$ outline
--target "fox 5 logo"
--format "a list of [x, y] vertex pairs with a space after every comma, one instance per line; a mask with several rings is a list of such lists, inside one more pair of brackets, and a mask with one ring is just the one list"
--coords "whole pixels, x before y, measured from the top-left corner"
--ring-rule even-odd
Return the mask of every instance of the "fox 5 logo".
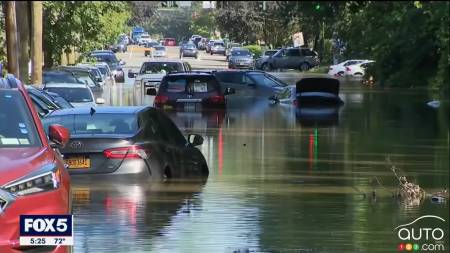
[[72, 236], [73, 220], [71, 215], [20, 215], [20, 236]]

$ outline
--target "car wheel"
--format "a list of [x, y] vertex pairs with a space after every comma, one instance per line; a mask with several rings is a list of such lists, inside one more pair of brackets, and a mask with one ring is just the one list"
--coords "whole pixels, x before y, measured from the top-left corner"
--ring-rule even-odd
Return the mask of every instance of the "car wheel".
[[213, 52], [211, 50], [210, 55], [213, 55]]
[[303, 63], [299, 66], [299, 70], [301, 71], [305, 71], [309, 70], [310, 66], [309, 68], [309, 64], [304, 62], [305, 63]]
[[341, 71], [337, 73], [337, 76], [343, 76], [344, 75], [344, 71]]
[[359, 77], [363, 76], [363, 74], [359, 72], [358, 72], [354, 74], [354, 76]]
[[262, 66], [262, 70], [265, 71], [270, 71], [271, 69], [270, 65], [268, 63], [264, 63]]

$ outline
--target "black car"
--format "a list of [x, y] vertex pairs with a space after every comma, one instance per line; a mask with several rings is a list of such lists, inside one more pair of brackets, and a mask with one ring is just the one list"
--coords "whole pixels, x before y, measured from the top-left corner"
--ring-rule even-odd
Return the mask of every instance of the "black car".
[[54, 70], [56, 71], [44, 71], [43, 74], [43, 84], [52, 83], [83, 83], [82, 81], [77, 79], [75, 75], [71, 72], [62, 70], [58, 71]]
[[114, 77], [116, 82], [123, 82], [125, 81], [125, 77], [124, 72], [121, 66], [126, 64], [121, 60], [118, 60], [114, 53], [112, 51], [108, 50], [96, 50], [98, 51], [93, 51], [88, 54], [87, 57], [90, 58], [95, 58], [97, 61], [102, 62], [106, 62], [109, 66]]
[[176, 178], [192, 176], [208, 176], [209, 170], [205, 158], [199, 150], [194, 147], [203, 144], [203, 138], [198, 135], [190, 134], [187, 141], [171, 119], [158, 109], [150, 107], [98, 107], [94, 108], [82, 107], [53, 111], [42, 120], [45, 127], [54, 123], [61, 124], [70, 130], [71, 138], [67, 146], [60, 149], [71, 174], [95, 174], [124, 175], [135, 176], [139, 178], [146, 177], [159, 181], [168, 178]]
[[162, 80], [157, 94], [155, 89], [147, 89], [147, 95], [156, 95], [154, 102], [156, 107], [167, 108], [182, 109], [191, 111], [192, 110], [196, 111], [197, 110], [207, 108], [223, 108], [226, 104], [226, 100], [225, 96], [234, 93], [234, 89], [227, 89], [223, 90], [220, 84], [212, 74], [199, 72], [188, 72], [184, 73], [175, 73], [166, 75]]
[[237, 96], [258, 97], [270, 97], [275, 95], [285, 90], [288, 85], [275, 77], [267, 73], [261, 71], [247, 70], [226, 70], [224, 71], [217, 71], [213, 72], [214, 75], [220, 83], [224, 88], [233, 88]]

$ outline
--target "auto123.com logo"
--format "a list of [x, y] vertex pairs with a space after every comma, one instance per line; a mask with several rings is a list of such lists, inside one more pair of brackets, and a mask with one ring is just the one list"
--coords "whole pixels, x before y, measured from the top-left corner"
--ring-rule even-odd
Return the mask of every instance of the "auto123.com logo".
[[398, 251], [415, 252], [448, 252], [448, 246], [445, 241], [446, 237], [444, 228], [447, 226], [445, 219], [434, 215], [424, 215], [409, 223], [397, 226], [394, 230], [401, 241], [397, 247]]

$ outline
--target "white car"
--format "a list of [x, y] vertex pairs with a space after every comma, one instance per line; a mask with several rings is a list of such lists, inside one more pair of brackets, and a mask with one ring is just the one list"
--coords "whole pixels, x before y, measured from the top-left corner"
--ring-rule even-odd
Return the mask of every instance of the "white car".
[[342, 76], [344, 75], [346, 71], [346, 67], [349, 66], [357, 64], [362, 63], [369, 60], [349, 60], [345, 61], [335, 65], [331, 65], [329, 68], [328, 74], [330, 75], [337, 76]]
[[163, 46], [155, 46], [153, 47], [154, 49], [152, 53], [152, 56], [155, 57], [166, 57], [166, 48]]
[[130, 69], [128, 73], [128, 78], [136, 78], [134, 84], [138, 87], [149, 88], [153, 88], [158, 89], [163, 77], [167, 74], [171, 72], [186, 72], [191, 71], [191, 66], [186, 62], [181, 60], [167, 59], [153, 59], [142, 64], [141, 68], [137, 74]]
[[44, 90], [51, 92], [57, 93], [66, 100], [74, 107], [81, 107], [85, 106], [90, 107], [94, 107], [98, 104], [105, 104], [105, 99], [101, 98], [94, 99], [94, 95], [88, 85], [84, 84], [62, 83], [49, 83], [44, 86]]
[[368, 60], [361, 63], [352, 65], [346, 67], [345, 73], [344, 75], [346, 76], [361, 77], [365, 75], [365, 71], [368, 65], [375, 62], [376, 61]]
[[143, 36], [142, 34], [138, 41], [138, 45], [144, 45], [152, 41], [151, 37], [149, 37], [151, 36], [147, 34], [143, 34]]

